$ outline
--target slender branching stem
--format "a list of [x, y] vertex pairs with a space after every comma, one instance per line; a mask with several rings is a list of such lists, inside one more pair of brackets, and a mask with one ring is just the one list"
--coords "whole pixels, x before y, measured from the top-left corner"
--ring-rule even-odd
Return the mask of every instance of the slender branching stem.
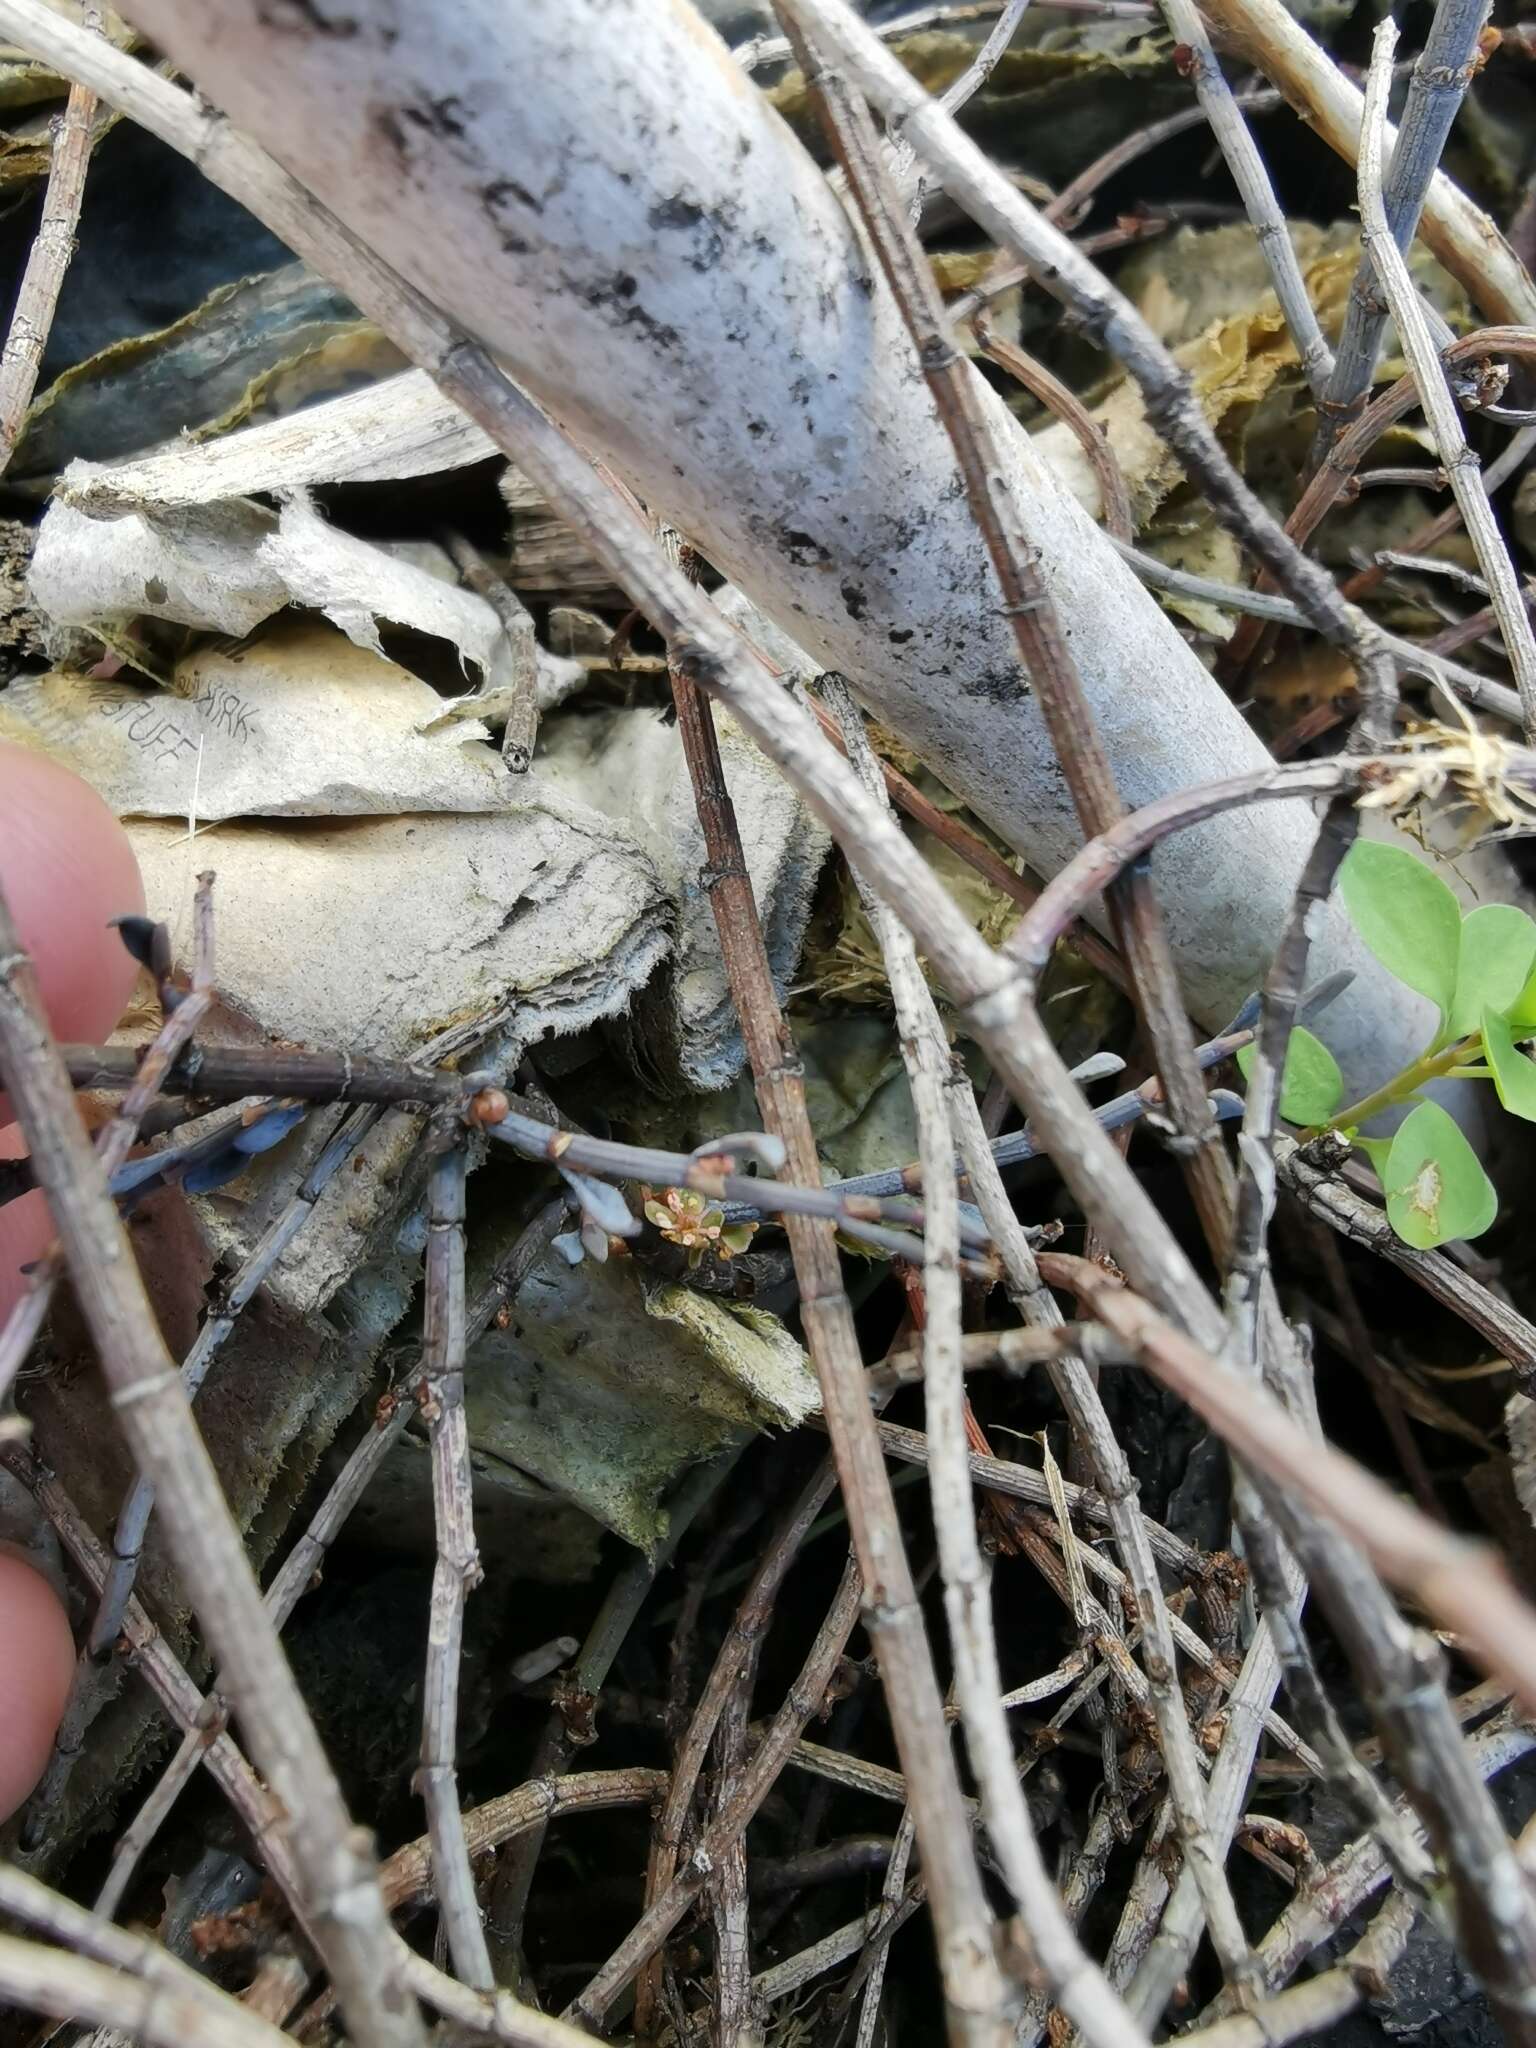
[[[33, 396], [61, 290], [74, 249], [92, 143], [97, 100], [90, 88], [74, 83], [56, 127], [41, 216], [13, 308], [10, 329], [0, 353], [0, 476], [7, 469]], [[85, 0], [81, 17], [84, 30], [100, 34], [104, 22], [101, 0]]]
[[1323, 336], [1307, 291], [1286, 220], [1281, 212], [1268, 172], [1224, 74], [1195, 0], [1160, 0], [1163, 16], [1176, 43], [1180, 67], [1192, 77], [1196, 93], [1256, 233], [1279, 305], [1309, 387], [1318, 395], [1327, 387], [1334, 369], [1333, 354]]
[[[1387, 225], [1397, 248], [1405, 257], [1416, 235], [1426, 196], [1479, 58], [1479, 38], [1489, 11], [1488, 0], [1438, 0], [1428, 36], [1414, 68], [1383, 194]], [[1358, 411], [1371, 387], [1388, 310], [1368, 254], [1363, 254], [1351, 287], [1332, 374], [1319, 398], [1317, 460]]]
[[465, 1602], [483, 1577], [475, 1540], [467, 1415], [464, 1403], [464, 1370], [467, 1341], [465, 1286], [465, 1227], [466, 1133], [458, 1120], [444, 1116], [434, 1122], [427, 1137], [432, 1156], [428, 1185], [420, 1408], [428, 1426], [437, 1550], [429, 1612], [419, 1782], [428, 1817], [437, 1887], [450, 1954], [460, 1978], [477, 1989], [490, 1990], [494, 1983], [460, 1811], [455, 1763]]
[[[1027, 1941], [1061, 2004], [1089, 2041], [1100, 2043], [1135, 2038], [1101, 1974], [1076, 1941], [1047, 1872], [1025, 1803], [1001, 1696], [989, 1574], [977, 1538], [964, 1410], [957, 1223], [947, 1043], [909, 934], [879, 898], [866, 889], [865, 900], [887, 967], [903, 1056], [917, 1120], [930, 1213], [924, 1267], [925, 1320], [922, 1342], [929, 1481], [960, 1712], [993, 1846], [1017, 1905]], [[872, 750], [851, 695], [840, 685], [831, 696], [850, 759], [871, 791], [883, 798]], [[1228, 1897], [1238, 1953], [1247, 1950]], [[1200, 1775], [1194, 1770], [1197, 1821]], [[933, 1199], [939, 1182], [947, 1192], [940, 1202]], [[990, 1163], [983, 1138], [979, 1154]]]
[[1389, 17], [1379, 24], [1374, 40], [1360, 147], [1360, 191], [1364, 246], [1389, 307], [1428, 422], [1493, 603], [1525, 714], [1524, 729], [1528, 740], [1536, 738], [1536, 634], [1526, 610], [1518, 578], [1494, 516], [1480, 472], [1480, 461], [1467, 439], [1461, 415], [1402, 252], [1395, 239], [1382, 191], [1382, 152], [1391, 64], [1398, 28]]

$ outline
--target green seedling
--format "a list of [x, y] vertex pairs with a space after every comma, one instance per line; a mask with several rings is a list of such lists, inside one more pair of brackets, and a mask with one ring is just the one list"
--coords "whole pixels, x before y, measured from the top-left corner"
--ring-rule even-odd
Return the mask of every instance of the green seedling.
[[[1340, 894], [1366, 946], [1395, 978], [1435, 1003], [1440, 1025], [1426, 1051], [1371, 1094], [1341, 1109], [1342, 1075], [1326, 1045], [1301, 1026], [1291, 1032], [1281, 1089], [1280, 1114], [1312, 1136], [1337, 1132], [1366, 1153], [1382, 1185], [1392, 1229], [1410, 1246], [1426, 1251], [1451, 1240], [1473, 1238], [1492, 1226], [1498, 1207], [1495, 1189], [1455, 1119], [1420, 1092], [1431, 1081], [1448, 1078], [1491, 1082], [1506, 1112], [1536, 1123], [1536, 1065], [1521, 1046], [1536, 1036], [1536, 922], [1515, 907], [1489, 904], [1463, 915], [1454, 894], [1429, 866], [1401, 848], [1360, 840], [1351, 850], [1340, 871]], [[1371, 1137], [1361, 1128], [1401, 1105], [1416, 1104], [1391, 1137]], [[1252, 1068], [1253, 1051], [1248, 1047], [1238, 1058], [1245, 1076]]]

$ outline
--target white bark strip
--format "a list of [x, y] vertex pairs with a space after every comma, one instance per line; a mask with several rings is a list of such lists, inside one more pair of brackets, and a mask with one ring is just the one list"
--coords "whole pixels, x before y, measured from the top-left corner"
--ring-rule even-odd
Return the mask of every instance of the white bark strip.
[[[859, 695], [1041, 870], [1055, 871], [1081, 836], [1037, 713], [1023, 689], [991, 571], [893, 301], [865, 266], [851, 227], [817, 168], [683, 0], [468, 0], [446, 12], [388, 0], [134, 0], [133, 17], [220, 105], [426, 293], [503, 358], [516, 377], [826, 666], [843, 671]], [[1259, 766], [1265, 753], [1162, 613], [1017, 431], [1009, 430], [1010, 466], [1129, 806], [1202, 778]], [[1216, 1025], [1260, 982], [1312, 832], [1304, 810], [1282, 807], [1223, 818], [1159, 851], [1158, 876], [1192, 1008]], [[1329, 1015], [1342, 1063], [1375, 1072], [1417, 1043], [1417, 1026], [1367, 963], [1355, 990]]]

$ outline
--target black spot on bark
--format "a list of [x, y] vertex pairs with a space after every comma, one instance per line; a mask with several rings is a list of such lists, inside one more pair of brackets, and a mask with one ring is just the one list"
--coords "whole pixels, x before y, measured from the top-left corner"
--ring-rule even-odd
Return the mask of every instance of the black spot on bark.
[[537, 215], [542, 211], [542, 203], [525, 187], [514, 180], [496, 180], [480, 188], [480, 196], [488, 218], [508, 253], [527, 254], [532, 246], [509, 218], [509, 208], [523, 207]]
[[828, 550], [810, 534], [779, 523], [774, 530], [779, 546], [795, 567], [824, 567], [832, 560]]
[[401, 108], [401, 118], [426, 133], [443, 139], [462, 139], [467, 131], [464, 102], [455, 96], [450, 95]]
[[770, 431], [768, 421], [753, 418], [747, 421], [746, 425], [749, 436], [755, 439], [759, 439]]
[[677, 330], [668, 323], [658, 320], [636, 301], [638, 283], [632, 274], [618, 272], [602, 278], [567, 279], [568, 287], [574, 296], [590, 308], [607, 313], [618, 325], [636, 327], [657, 347], [668, 349], [677, 347], [681, 338]]
[[963, 675], [959, 682], [964, 695], [999, 705], [1012, 705], [1022, 701], [1029, 695], [1029, 686], [1023, 670], [1017, 665], [989, 666]]
[[868, 610], [868, 599], [863, 587], [845, 580], [840, 586], [840, 593], [849, 616], [856, 622], [862, 621]]
[[914, 638], [914, 629], [891, 629], [888, 634], [888, 639], [891, 645], [903, 645], [910, 641]]
[[695, 226], [706, 216], [703, 208], [677, 195], [664, 201], [658, 202], [649, 209], [648, 220], [651, 227], [658, 230], [685, 230]]
[[409, 143], [398, 115], [393, 108], [384, 108], [375, 117], [375, 126], [383, 139], [403, 167], [409, 163], [410, 152]]
[[[316, 0], [265, 0], [257, 9], [257, 18], [261, 25], [276, 32], [313, 34], [338, 39], [348, 39], [360, 34], [360, 23], [355, 15], [340, 13], [329, 16]], [[390, 42], [394, 40], [395, 32], [389, 31]]]
[[649, 225], [655, 230], [687, 233], [691, 238], [691, 248], [686, 261], [697, 273], [704, 274], [716, 267], [725, 253], [727, 234], [738, 212], [733, 202], [725, 202], [717, 209], [712, 209], [677, 195], [651, 205], [648, 214]]

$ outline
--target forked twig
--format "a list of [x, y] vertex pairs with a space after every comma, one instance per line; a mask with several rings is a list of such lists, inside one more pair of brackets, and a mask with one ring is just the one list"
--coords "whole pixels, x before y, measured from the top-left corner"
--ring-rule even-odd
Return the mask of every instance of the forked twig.
[[[7, 1937], [0, 1941], [0, 1998], [69, 2018], [122, 2027], [157, 2048], [180, 2048], [193, 2039], [212, 2048], [280, 2048], [289, 2038], [257, 2017], [158, 1943], [113, 1927], [28, 1874], [0, 1863], [0, 1911], [78, 1953], [71, 1955]], [[80, 1957], [90, 1958], [92, 1967], [78, 1968]]]
[[[1396, 248], [1405, 256], [1415, 238], [1428, 189], [1477, 64], [1480, 33], [1489, 13], [1488, 0], [1438, 0], [1427, 39], [1413, 70], [1402, 122], [1393, 148], [1383, 198], [1387, 220]], [[1315, 453], [1319, 458], [1356, 413], [1370, 390], [1388, 310], [1368, 252], [1363, 254], [1351, 287], [1331, 378], [1318, 400], [1318, 441]]]
[[1328, 639], [1344, 649], [1357, 666], [1378, 739], [1388, 735], [1393, 686], [1389, 663], [1371, 624], [1344, 602], [1328, 574], [1304, 556], [1231, 466], [1204, 415], [1186, 376], [1129, 302], [1030, 204], [920, 88], [841, 0], [779, 0], [797, 22], [833, 53], [892, 126], [909, 139], [953, 198], [1002, 244], [1014, 252], [1094, 337], [1124, 363], [1143, 391], [1149, 421], [1175, 450], [1220, 517], [1272, 572]]
[[[266, 1590], [265, 1602], [276, 1629], [282, 1629], [302, 1595], [316, 1583], [325, 1553], [411, 1417], [411, 1405], [392, 1394], [381, 1399], [370, 1428], [338, 1474], [306, 1530]], [[185, 1735], [176, 1754], [130, 1824], [114, 1842], [110, 1870], [92, 1909], [102, 1921], [114, 1918], [141, 1859], [201, 1761], [212, 1733], [220, 1731], [228, 1712], [220, 1704], [217, 1686], [201, 1704], [198, 1724]]]
[[[973, 516], [984, 539], [1019, 649], [1085, 834], [1100, 833], [1123, 813], [1114, 772], [1030, 537], [1023, 508], [1002, 481], [1005, 472], [973, 372], [956, 347], [936, 283], [903, 209], [884, 176], [878, 143], [868, 110], [835, 72], [819, 72], [806, 56], [801, 61], [914, 346], [941, 420], [951, 440]], [[1233, 1192], [1229, 1167], [1191, 1053], [1191, 1042], [1164, 922], [1147, 878], [1134, 874], [1109, 896], [1111, 914], [1149, 1036], [1198, 1212], [1210, 1244], [1223, 1246], [1230, 1226]], [[792, 36], [816, 33], [795, 7], [780, 8]]]
[[1524, 604], [1520, 584], [1481, 479], [1479, 462], [1467, 439], [1459, 411], [1404, 258], [1394, 237], [1382, 193], [1382, 158], [1387, 92], [1398, 29], [1389, 16], [1377, 25], [1368, 82], [1360, 146], [1360, 193], [1364, 246], [1389, 307], [1439, 455], [1489, 591], [1524, 710], [1526, 739], [1536, 741], [1536, 635]]
[[1333, 354], [1323, 336], [1307, 291], [1286, 220], [1281, 212], [1265, 164], [1244, 121], [1237, 99], [1225, 78], [1195, 0], [1160, 0], [1163, 15], [1176, 41], [1176, 62], [1192, 76], [1196, 93], [1256, 233], [1279, 305], [1309, 388], [1317, 395], [1326, 387], [1334, 369]]
[[492, 1990], [495, 1982], [477, 1900], [457, 1791], [456, 1738], [465, 1600], [483, 1576], [475, 1543], [468, 1427], [464, 1401], [466, 1330], [464, 1219], [467, 1133], [459, 1122], [435, 1120], [427, 1140], [433, 1154], [428, 1185], [423, 1342], [420, 1405], [429, 1430], [437, 1552], [430, 1604], [419, 1781], [428, 1816], [439, 1900], [452, 1958], [459, 1976], [476, 1989]]
[[[861, 1586], [857, 1565], [851, 1560], [796, 1681], [749, 1763], [730, 1811], [716, 1817], [702, 1833], [687, 1868], [673, 1879], [568, 2009], [565, 2017], [587, 2026], [596, 2024], [698, 1895], [717, 1856], [745, 1828], [773, 1786], [805, 1723], [818, 1709], [845, 1644], [859, 1618]], [[992, 2003], [983, 1985], [962, 2028], [973, 2039], [989, 2031]]]
[[[1060, 1908], [1025, 1803], [1004, 1709], [992, 1615], [990, 1576], [976, 1536], [960, 1351], [960, 1295], [953, 1139], [950, 1126], [948, 1049], [909, 934], [872, 892], [864, 898], [886, 961], [904, 1062], [917, 1118], [930, 1220], [924, 1260], [926, 1315], [922, 1346], [930, 1492], [956, 1676], [955, 1691], [992, 1843], [1022, 1917], [1032, 1948], [1062, 2005], [1092, 2043], [1136, 2038], [1098, 1969], [1078, 1943]], [[831, 693], [849, 756], [870, 790], [884, 796], [857, 708], [844, 686]]]

